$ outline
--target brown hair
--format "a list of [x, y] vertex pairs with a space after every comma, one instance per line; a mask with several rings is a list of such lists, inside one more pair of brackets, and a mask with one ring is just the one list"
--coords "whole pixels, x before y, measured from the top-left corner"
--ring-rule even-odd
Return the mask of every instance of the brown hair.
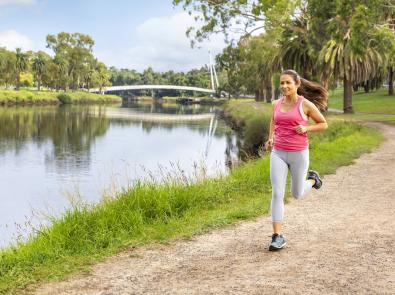
[[300, 77], [300, 76], [296, 71], [292, 70], [286, 70], [281, 73], [281, 75], [288, 75], [292, 77], [296, 83], [300, 82], [300, 86], [298, 88], [297, 93], [312, 102], [322, 112], [326, 112], [328, 103], [328, 91], [324, 87], [319, 84], [310, 81]]

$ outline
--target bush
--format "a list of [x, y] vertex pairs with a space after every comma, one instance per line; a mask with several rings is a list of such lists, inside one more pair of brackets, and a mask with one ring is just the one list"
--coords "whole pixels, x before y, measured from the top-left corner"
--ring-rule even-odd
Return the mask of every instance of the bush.
[[62, 104], [70, 104], [72, 103], [72, 99], [71, 98], [68, 94], [62, 93], [61, 95], [60, 93], [57, 97]]

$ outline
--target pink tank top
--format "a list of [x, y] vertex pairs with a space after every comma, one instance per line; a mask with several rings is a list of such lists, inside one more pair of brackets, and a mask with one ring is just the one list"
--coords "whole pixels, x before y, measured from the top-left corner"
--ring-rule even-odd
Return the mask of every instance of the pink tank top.
[[298, 100], [295, 106], [291, 111], [285, 112], [281, 112], [281, 104], [285, 98], [281, 98], [279, 102], [275, 105], [274, 114], [274, 148], [278, 150], [289, 151], [299, 151], [307, 149], [309, 145], [307, 133], [300, 134], [295, 131], [295, 127], [299, 125], [308, 126], [308, 118], [304, 115], [302, 105], [304, 99], [302, 96], [298, 96]]

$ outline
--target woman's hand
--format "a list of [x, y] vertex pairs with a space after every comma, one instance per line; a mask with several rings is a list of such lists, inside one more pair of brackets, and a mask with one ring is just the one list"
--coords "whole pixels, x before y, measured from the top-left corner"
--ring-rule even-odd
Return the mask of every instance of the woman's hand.
[[301, 125], [297, 125], [299, 126], [295, 127], [295, 131], [299, 134], [302, 134], [307, 132], [307, 126]]
[[270, 139], [268, 139], [265, 144], [265, 148], [267, 151], [271, 151], [273, 147], [273, 142], [274, 142], [272, 138]]

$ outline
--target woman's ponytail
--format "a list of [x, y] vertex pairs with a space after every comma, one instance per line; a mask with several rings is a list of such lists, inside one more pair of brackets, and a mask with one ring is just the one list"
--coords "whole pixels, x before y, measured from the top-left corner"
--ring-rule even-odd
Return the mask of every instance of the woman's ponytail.
[[282, 72], [282, 75], [287, 75], [292, 76], [296, 83], [300, 82], [300, 86], [298, 88], [297, 93], [310, 101], [317, 106], [318, 109], [322, 112], [326, 112], [328, 105], [328, 91], [324, 87], [319, 84], [310, 81], [300, 77], [296, 71], [292, 70], [286, 70]]

